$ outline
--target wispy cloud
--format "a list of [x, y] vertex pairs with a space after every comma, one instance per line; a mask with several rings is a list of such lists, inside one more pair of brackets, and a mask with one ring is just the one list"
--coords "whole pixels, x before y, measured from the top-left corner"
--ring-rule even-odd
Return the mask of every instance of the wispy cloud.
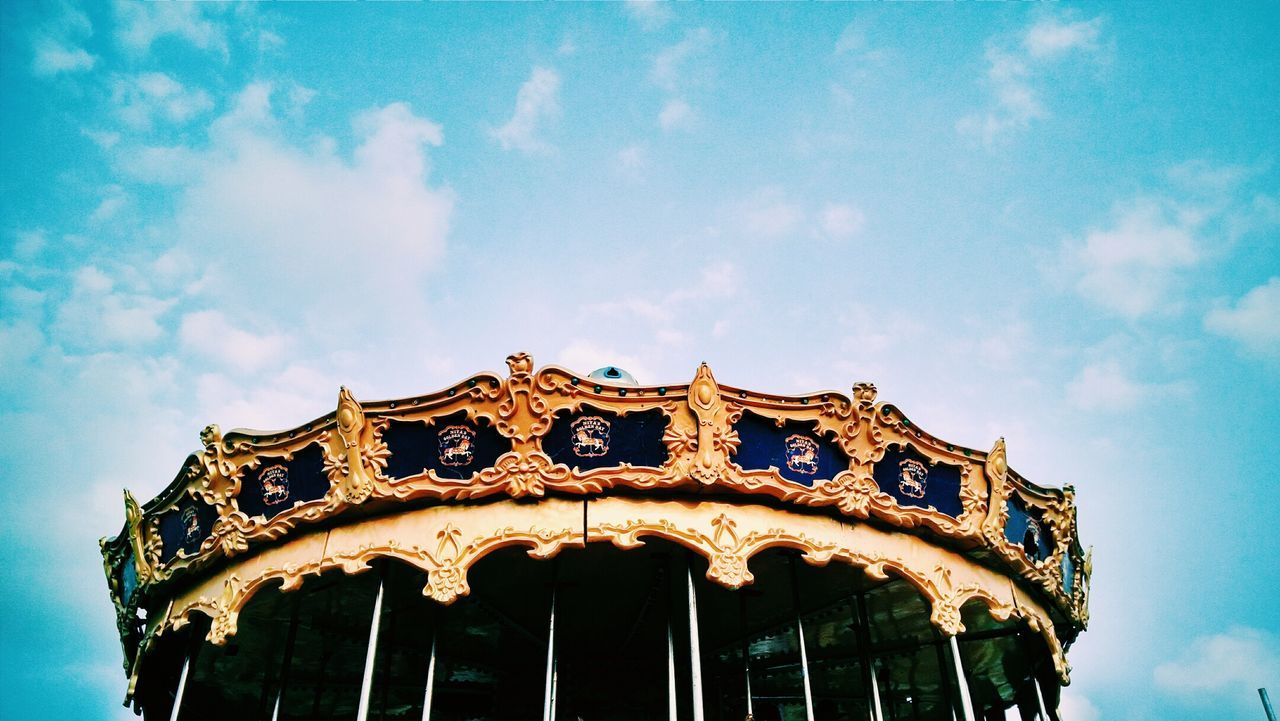
[[1234, 627], [1217, 634], [1196, 637], [1175, 660], [1160, 664], [1154, 671], [1155, 684], [1166, 693], [1191, 705], [1220, 709], [1224, 706], [1253, 714], [1257, 709], [1257, 688], [1274, 684], [1280, 677], [1280, 654], [1277, 650], [1280, 639], [1263, 630], [1246, 627]]
[[685, 129], [691, 126], [695, 119], [694, 111], [688, 103], [680, 99], [672, 99], [664, 105], [658, 116], [658, 124], [663, 130], [668, 132], [679, 129]]
[[1250, 290], [1235, 302], [1212, 310], [1205, 316], [1204, 325], [1208, 331], [1230, 339], [1238, 343], [1248, 352], [1259, 355], [1280, 358], [1280, 277], [1272, 277], [1265, 283]]
[[696, 28], [688, 31], [681, 40], [662, 49], [654, 58], [649, 75], [651, 81], [664, 90], [675, 93], [690, 82], [691, 65], [698, 59], [709, 51], [713, 44], [714, 37], [708, 28]]
[[1175, 205], [1155, 198], [1144, 197], [1116, 206], [1110, 226], [1089, 230], [1080, 241], [1068, 241], [1064, 249], [1069, 268], [1075, 268], [1080, 273], [1076, 288], [1083, 297], [1100, 306], [1129, 318], [1137, 318], [1162, 310], [1176, 310], [1181, 305], [1174, 293], [1180, 273], [1196, 265], [1202, 254], [1195, 239], [1199, 220], [1193, 213], [1184, 212]]
[[89, 52], [80, 45], [92, 34], [92, 25], [87, 15], [67, 5], [60, 12], [40, 26], [31, 36], [33, 55], [31, 68], [34, 75], [41, 77], [49, 77], [65, 73], [76, 73], [91, 70], [98, 63], [98, 57]]
[[113, 101], [122, 120], [128, 125], [136, 129], [150, 129], [154, 120], [161, 119], [176, 123], [184, 123], [213, 108], [213, 101], [210, 95], [201, 88], [190, 89], [166, 73], [150, 72], [134, 75], [117, 77], [113, 83], [112, 92]]
[[538, 135], [546, 121], [560, 115], [559, 101], [560, 77], [554, 70], [542, 67], [534, 67], [530, 77], [518, 89], [514, 114], [504, 125], [492, 131], [492, 135], [500, 144], [504, 150], [519, 150], [527, 153], [546, 152], [552, 147]]
[[629, 17], [647, 31], [656, 30], [666, 25], [674, 15], [670, 3], [665, 0], [626, 0], [623, 5]]
[[1052, 18], [1040, 21], [1025, 31], [1016, 44], [994, 40], [988, 42], [985, 54], [987, 69], [985, 81], [992, 95], [990, 108], [964, 116], [956, 124], [957, 132], [976, 138], [989, 145], [1009, 132], [1027, 129], [1033, 121], [1049, 118], [1050, 114], [1043, 101], [1035, 78], [1048, 62], [1062, 62], [1068, 54], [1089, 54], [1096, 49], [1102, 26], [1101, 17], [1086, 21], [1068, 23]]
[[138, 3], [127, 0], [117, 0], [113, 5], [117, 21], [116, 39], [125, 50], [136, 55], [144, 55], [149, 52], [154, 42], [162, 38], [172, 36], [200, 49], [217, 51], [225, 57], [229, 54], [226, 26], [219, 20], [215, 20], [212, 16], [224, 11], [227, 7], [205, 3], [167, 2]]

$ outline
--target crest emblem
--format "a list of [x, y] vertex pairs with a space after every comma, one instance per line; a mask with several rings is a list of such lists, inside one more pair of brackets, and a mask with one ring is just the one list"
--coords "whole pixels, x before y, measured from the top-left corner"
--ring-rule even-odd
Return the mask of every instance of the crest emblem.
[[269, 506], [277, 505], [287, 500], [289, 496], [289, 486], [288, 471], [285, 466], [277, 464], [267, 467], [261, 472], [259, 479], [262, 489], [262, 497], [265, 504]]
[[793, 471], [807, 475], [813, 475], [817, 473], [818, 467], [818, 445], [813, 439], [797, 434], [785, 438], [784, 445], [787, 467]]
[[201, 540], [201, 532], [197, 515], [196, 509], [189, 506], [183, 510], [181, 516], [184, 532], [184, 545], [193, 545], [198, 544]]
[[914, 459], [906, 459], [900, 463], [900, 479], [898, 485], [899, 491], [905, 496], [915, 498], [923, 498], [925, 495], [928, 470], [924, 463]]
[[461, 425], [454, 425], [443, 428], [438, 435], [439, 449], [439, 462], [447, 466], [467, 466], [474, 460], [475, 431], [469, 427]]
[[582, 457], [593, 457], [602, 456], [608, 453], [611, 423], [607, 420], [598, 416], [584, 416], [574, 421], [571, 425], [572, 437], [572, 445], [575, 455]]

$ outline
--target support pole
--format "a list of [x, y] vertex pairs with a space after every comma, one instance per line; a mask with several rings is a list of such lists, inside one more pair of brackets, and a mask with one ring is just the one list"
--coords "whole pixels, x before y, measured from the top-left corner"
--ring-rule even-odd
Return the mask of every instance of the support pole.
[[960, 695], [964, 721], [975, 721], [974, 713], [968, 685], [964, 672], [957, 639], [954, 635], [949, 637]]
[[189, 653], [184, 659], [180, 674], [180, 677], [170, 717], [170, 721], [178, 721], [187, 682], [191, 656]]
[[800, 599], [795, 556], [789, 559], [791, 579], [791, 585], [800, 659], [807, 721], [815, 721], [813, 700], [808, 665], [803, 623], [800, 607]]
[[300, 600], [300, 596], [295, 596], [293, 601], [289, 629], [287, 633], [284, 653], [282, 658], [279, 675], [279, 686], [272, 714], [272, 721], [278, 721], [283, 697], [287, 691], [288, 676], [292, 661], [295, 645], [297, 631]]
[[675, 655], [673, 636], [669, 619], [668, 618], [667, 631], [668, 661], [667, 667], [668, 699], [668, 721], [678, 721], [678, 712]]
[[556, 589], [553, 584], [552, 594], [547, 652], [543, 721], [553, 721], [554, 715], [555, 693], [555, 627], [556, 605]]
[[367, 721], [380, 626], [384, 591], [384, 582], [380, 579], [371, 622], [371, 626], [360, 693], [357, 721]]
[[686, 571], [688, 590], [688, 599], [691, 665], [691, 681], [693, 696], [693, 721], [704, 721], [701, 660], [696, 593], [692, 575], [692, 569], [687, 566]]
[[1258, 688], [1258, 692], [1264, 708], [1268, 721], [1277, 721], [1277, 717], [1273, 708], [1266, 688]]
[[743, 667], [745, 686], [746, 721], [754, 721], [754, 712], [751, 685], [750, 650], [750, 642], [747, 631], [746, 595], [744, 590], [739, 590], [740, 595], [740, 630], [742, 637], [742, 646], [741, 651], [743, 658]]
[[437, 632], [433, 629], [425, 687], [423, 704], [422, 721], [429, 721], [433, 699], [434, 681], [436, 666], [436, 658]]
[[870, 675], [873, 706], [873, 712], [875, 721], [883, 721], [883, 716], [881, 699], [879, 690], [878, 669], [878, 663], [873, 662]]
[[1043, 721], [1052, 721], [1047, 710], [1043, 694], [1039, 680], [1036, 675], [1033, 666], [1031, 679], [1035, 688], [1039, 709], [1040, 716]]
[[873, 658], [870, 652], [870, 618], [866, 608], [865, 591], [859, 590], [851, 597], [854, 613], [854, 630], [859, 652], [864, 684], [872, 693], [870, 713], [870, 721], [884, 721], [879, 697], [878, 682], [875, 672]]

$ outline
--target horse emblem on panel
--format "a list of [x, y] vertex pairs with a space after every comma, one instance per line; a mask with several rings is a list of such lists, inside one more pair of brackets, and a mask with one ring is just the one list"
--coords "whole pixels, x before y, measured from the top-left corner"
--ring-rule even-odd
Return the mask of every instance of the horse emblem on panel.
[[583, 416], [572, 422], [571, 427], [571, 440], [574, 453], [580, 457], [593, 457], [602, 456], [608, 453], [611, 425], [609, 421], [599, 416]]
[[289, 496], [289, 487], [288, 470], [284, 465], [276, 464], [263, 469], [259, 477], [262, 490], [262, 497], [265, 504], [271, 506], [277, 505], [286, 501]]
[[812, 439], [806, 436], [795, 434], [785, 439], [784, 446], [787, 467], [791, 470], [806, 475], [815, 475], [818, 470], [818, 444]]
[[192, 506], [188, 506], [181, 512], [181, 518], [184, 536], [184, 546], [198, 545], [202, 538], [201, 531], [196, 509]]
[[454, 425], [443, 428], [438, 435], [439, 449], [439, 462], [447, 466], [468, 466], [474, 459], [476, 432], [471, 428], [464, 425]]
[[925, 497], [928, 469], [924, 463], [914, 459], [905, 459], [900, 464], [900, 477], [898, 485], [899, 491], [905, 496], [918, 499]]

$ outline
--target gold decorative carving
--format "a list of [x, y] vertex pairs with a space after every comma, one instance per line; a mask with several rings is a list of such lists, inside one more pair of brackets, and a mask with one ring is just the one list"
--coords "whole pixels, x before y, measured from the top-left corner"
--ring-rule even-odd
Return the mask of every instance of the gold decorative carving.
[[[877, 390], [871, 383], [855, 383], [850, 396], [829, 392], [793, 397], [769, 396], [719, 385], [706, 363], [699, 366], [689, 386], [625, 387], [589, 382], [553, 365], [536, 371], [528, 353], [508, 357], [509, 377], [482, 373], [438, 392], [414, 398], [361, 404], [342, 387], [336, 412], [293, 430], [272, 433], [233, 431], [224, 436], [215, 424], [201, 433], [201, 447], [158, 503], [142, 511], [130, 497], [126, 502], [127, 530], [143, 595], [163, 597], [166, 583], [182, 575], [199, 587], [203, 570], [253, 549], [245, 563], [272, 553], [286, 535], [289, 547], [308, 532], [307, 523], [331, 520], [355, 504], [378, 505], [413, 499], [458, 502], [496, 496], [535, 500], [556, 493], [595, 496], [615, 487], [684, 493], [693, 498], [698, 490], [763, 495], [801, 507], [827, 508], [848, 518], [869, 519], [900, 528], [924, 528], [959, 547], [986, 546], [1005, 562], [1013, 575], [1048, 596], [1077, 628], [1087, 621], [1088, 573], [1081, 563], [1071, 598], [1065, 594], [1061, 567], [1064, 554], [1080, 553], [1076, 540], [1074, 492], [1039, 489], [1018, 478], [1008, 467], [1003, 438], [988, 453], [956, 448], [923, 432], [892, 406], [877, 403]], [[541, 446], [557, 415], [589, 407], [619, 414], [659, 409], [668, 421], [662, 440], [669, 456], [661, 468], [623, 466], [586, 470], [553, 461]], [[383, 437], [392, 422], [426, 422], [465, 410], [467, 420], [488, 423], [511, 442], [511, 450], [467, 479], [445, 479], [428, 470], [405, 479], [385, 475], [390, 452]], [[743, 469], [731, 460], [741, 441], [733, 426], [749, 410], [781, 425], [796, 421], [838, 447], [849, 457], [849, 468], [811, 487], [785, 480], [777, 469]], [[295, 505], [269, 519], [245, 516], [237, 501], [245, 473], [275, 459], [288, 459], [314, 442], [321, 450], [331, 489], [323, 498]], [[960, 467], [961, 516], [955, 519], [934, 509], [900, 505], [875, 483], [874, 467], [891, 447], [910, 448], [935, 463]], [[814, 559], [826, 552], [807, 542], [745, 525], [737, 510], [710, 526], [682, 526], [662, 531], [708, 550], [716, 579], [729, 585], [750, 583], [747, 561], [758, 545], [792, 545]], [[181, 554], [161, 565], [158, 518], [187, 492], [216, 507], [218, 519], [196, 555]], [[418, 539], [415, 564], [432, 574], [433, 598], [464, 595], [469, 540], [488, 532], [458, 523], [459, 564], [441, 566], [443, 538]], [[1054, 539], [1052, 557], [1036, 564], [1004, 537], [1008, 498], [1016, 492], [1038, 509]], [[379, 541], [364, 551], [350, 550], [343, 563], [358, 565], [380, 555], [407, 558], [407, 548]], [[944, 627], [965, 596], [943, 593], [941, 585], [932, 595], [941, 605], [935, 622]], [[277, 571], [273, 579], [288, 579], [327, 568], [324, 564]], [[254, 591], [250, 580], [227, 591], [234, 607]], [[896, 569], [891, 559], [866, 559], [868, 573]], [[946, 583], [928, 571], [916, 579], [920, 587]], [[224, 590], [220, 586], [206, 601], [213, 609]], [[620, 537], [631, 532], [623, 525], [609, 532]], [[469, 508], [455, 503], [452, 513]]]

